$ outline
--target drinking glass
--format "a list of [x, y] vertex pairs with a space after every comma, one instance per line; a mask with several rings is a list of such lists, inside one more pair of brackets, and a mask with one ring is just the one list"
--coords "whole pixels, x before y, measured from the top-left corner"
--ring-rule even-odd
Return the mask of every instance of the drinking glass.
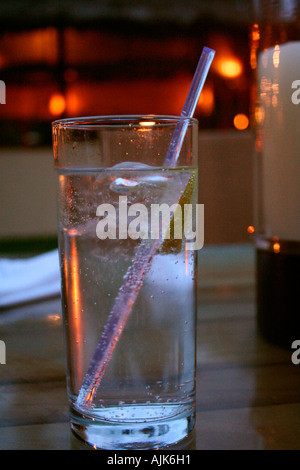
[[[57, 187], [58, 232], [62, 289], [62, 303], [67, 363], [67, 387], [70, 409], [70, 425], [74, 434], [89, 445], [102, 449], [149, 449], [169, 446], [185, 438], [193, 429], [195, 421], [196, 295], [196, 248], [189, 241], [185, 227], [186, 214], [182, 206], [195, 207], [197, 202], [197, 160], [198, 120], [171, 116], [152, 116], [109, 116], [61, 120], [53, 123], [53, 142]], [[124, 296], [122, 288], [127, 281], [135, 288], [135, 298], [128, 303], [129, 313], [115, 338], [106, 328], [117, 298]], [[87, 372], [100, 341], [106, 340], [115, 340], [105, 360], [105, 368], [92, 387], [93, 392], [88, 398], [82, 383], [92, 382]], [[187, 129], [176, 166], [166, 167], [164, 161], [177, 123], [183, 119], [188, 122]], [[157, 214], [162, 218], [161, 208], [169, 208], [175, 204], [178, 211], [169, 211], [165, 232], [160, 224], [158, 230], [154, 223]], [[141, 269], [135, 265], [142, 247], [153, 248], [153, 256]], [[82, 401], [80, 393], [85, 395], [86, 401]], [[179, 231], [175, 234], [175, 221]], [[121, 306], [117, 314], [123, 315]]]

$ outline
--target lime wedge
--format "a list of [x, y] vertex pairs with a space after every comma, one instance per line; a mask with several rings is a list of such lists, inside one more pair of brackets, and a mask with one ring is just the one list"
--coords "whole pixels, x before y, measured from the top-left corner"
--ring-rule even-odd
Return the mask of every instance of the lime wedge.
[[[177, 211], [175, 211], [170, 222], [170, 238], [164, 240], [159, 250], [160, 253], [179, 253], [182, 248], [182, 239], [174, 238], [174, 227], [176, 223], [180, 223], [178, 221], [179, 215]], [[195, 169], [191, 171], [191, 173], [187, 185], [178, 202], [179, 206], [181, 209], [181, 214], [182, 232], [183, 234], [184, 222], [184, 204], [191, 204], [192, 196], [196, 185], [197, 175], [197, 170]]]

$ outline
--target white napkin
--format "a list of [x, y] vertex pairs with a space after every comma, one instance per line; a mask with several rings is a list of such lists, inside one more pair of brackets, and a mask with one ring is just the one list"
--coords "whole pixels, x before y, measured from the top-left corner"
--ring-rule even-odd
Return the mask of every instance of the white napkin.
[[0, 307], [4, 307], [43, 298], [45, 298], [60, 294], [60, 279], [58, 249], [47, 253], [26, 259], [0, 259]]

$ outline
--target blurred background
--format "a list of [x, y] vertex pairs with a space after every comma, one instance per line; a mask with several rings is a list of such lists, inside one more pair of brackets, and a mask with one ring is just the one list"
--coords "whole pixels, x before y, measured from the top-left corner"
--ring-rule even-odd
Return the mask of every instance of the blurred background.
[[249, 122], [252, 76], [250, 57], [251, 2], [247, 0], [150, 0], [58, 0], [28, 1], [13, 0], [0, 3], [0, 79], [6, 84], [6, 99], [0, 108], [0, 251], [8, 251], [26, 246], [49, 247], [56, 244], [55, 187], [51, 145], [51, 121], [61, 118], [92, 115], [119, 114], [180, 114], [203, 46], [209, 46], [217, 51], [194, 116], [199, 120], [199, 202], [205, 203], [205, 243], [211, 244], [244, 242], [248, 240], [248, 227], [252, 225], [253, 148], [254, 140]]

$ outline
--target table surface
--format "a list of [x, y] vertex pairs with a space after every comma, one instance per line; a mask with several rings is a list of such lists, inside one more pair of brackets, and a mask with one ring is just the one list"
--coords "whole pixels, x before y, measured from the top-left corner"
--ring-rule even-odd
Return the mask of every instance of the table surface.
[[[266, 342], [257, 335], [255, 323], [254, 270], [254, 252], [251, 245], [208, 247], [199, 253], [198, 335], [197, 348], [197, 416], [195, 429], [191, 437], [182, 447], [186, 449], [222, 450], [227, 449], [239, 450], [256, 449], [276, 450], [285, 449], [300, 450], [300, 366], [294, 365], [291, 360], [292, 351], [282, 349]], [[6, 343], [6, 364], [0, 364], [0, 449], [80, 449], [85, 448], [72, 435], [69, 429], [65, 377], [65, 366], [60, 299], [55, 298], [0, 311], [0, 339]]]

